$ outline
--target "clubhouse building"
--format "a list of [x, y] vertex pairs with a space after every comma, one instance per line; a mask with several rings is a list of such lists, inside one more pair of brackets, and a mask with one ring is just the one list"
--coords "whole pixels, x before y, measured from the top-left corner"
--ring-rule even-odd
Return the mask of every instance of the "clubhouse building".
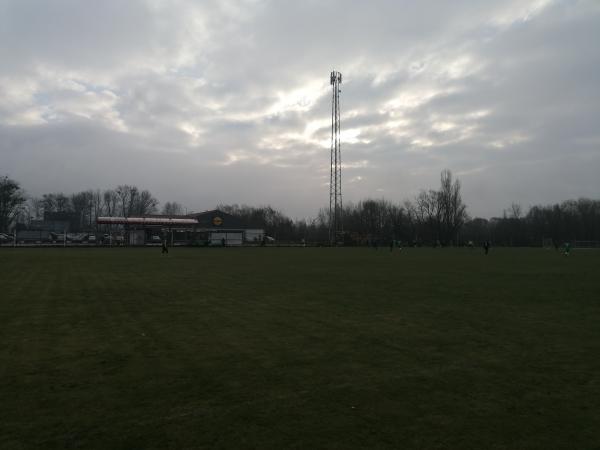
[[216, 246], [220, 245], [233, 246], [240, 246], [244, 244], [260, 244], [264, 237], [264, 230], [252, 227], [242, 222], [236, 217], [219, 210], [204, 211], [205, 212], [174, 216], [156, 215], [148, 215], [136, 217], [98, 217], [96, 221], [98, 225], [104, 227], [110, 236], [120, 232], [124, 242], [130, 245], [160, 244], [164, 238], [172, 245], [183, 245]]

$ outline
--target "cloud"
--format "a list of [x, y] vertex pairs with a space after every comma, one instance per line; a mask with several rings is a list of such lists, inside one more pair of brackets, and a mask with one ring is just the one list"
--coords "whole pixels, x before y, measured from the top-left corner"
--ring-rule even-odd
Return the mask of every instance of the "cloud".
[[[587, 195], [597, 197], [600, 135], [596, 123], [600, 106], [600, 55], [595, 48], [600, 39], [600, 8], [594, 0], [570, 0], [418, 2], [383, 0], [375, 2], [283, 2], [262, 0], [86, 2], [67, 0], [43, 2], [9, 0], [0, 4], [0, 170], [19, 180], [32, 195], [136, 182], [165, 200], [179, 200], [192, 209], [210, 208], [219, 202], [271, 203], [298, 217], [314, 214], [328, 199], [331, 94], [328, 75], [333, 68], [344, 73], [341, 97], [345, 200], [355, 201], [372, 195], [400, 201], [438, 183], [440, 170], [450, 167], [461, 179], [471, 214], [491, 216], [514, 201], [542, 203]], [[578, 160], [586, 163], [577, 174]]]

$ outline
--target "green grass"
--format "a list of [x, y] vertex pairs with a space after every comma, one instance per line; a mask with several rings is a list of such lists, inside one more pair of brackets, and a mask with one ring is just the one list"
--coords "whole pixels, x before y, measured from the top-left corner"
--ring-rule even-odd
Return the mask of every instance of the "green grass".
[[0, 448], [67, 448], [104, 449], [164, 448], [348, 449], [353, 448], [448, 449], [600, 449], [600, 251], [574, 251], [568, 258], [549, 250], [493, 249], [486, 258], [481, 250], [408, 249], [390, 254], [388, 250], [291, 248], [172, 249], [167, 258], [157, 249], [5, 249], [0, 250]]

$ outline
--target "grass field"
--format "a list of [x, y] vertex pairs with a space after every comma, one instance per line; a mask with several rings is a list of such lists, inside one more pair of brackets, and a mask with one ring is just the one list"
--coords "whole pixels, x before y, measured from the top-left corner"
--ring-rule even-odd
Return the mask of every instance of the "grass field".
[[158, 249], [0, 249], [0, 449], [41, 448], [130, 449], [140, 448], [327, 449], [375, 448], [428, 449], [600, 449], [600, 251], [574, 251], [569, 258], [550, 250], [494, 249], [486, 258], [481, 250], [408, 249], [390, 254], [387, 249], [247, 248], [206, 249], [176, 248], [163, 258]]

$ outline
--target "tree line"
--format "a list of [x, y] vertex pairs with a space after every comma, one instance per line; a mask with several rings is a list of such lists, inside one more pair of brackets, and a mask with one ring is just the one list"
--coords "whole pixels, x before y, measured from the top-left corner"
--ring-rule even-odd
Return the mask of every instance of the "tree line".
[[561, 245], [565, 242], [585, 241], [598, 243], [600, 239], [600, 200], [581, 198], [548, 205], [536, 205], [531, 207], [525, 215], [520, 205], [515, 203], [503, 211], [502, 216], [489, 219], [475, 218], [466, 222], [461, 234], [464, 238], [480, 241], [487, 238], [496, 245], [511, 246]]
[[[582, 198], [551, 205], [535, 205], [524, 214], [521, 206], [515, 203], [502, 212], [502, 216], [489, 219], [469, 217], [461, 195], [461, 184], [448, 169], [441, 172], [439, 189], [422, 190], [415, 198], [398, 203], [383, 199], [368, 199], [344, 205], [342, 212], [345, 240], [347, 245], [362, 245], [375, 242], [401, 241], [406, 245], [462, 245], [471, 242], [477, 245], [490, 240], [494, 245], [539, 246], [544, 240], [559, 243], [570, 241], [600, 241], [600, 201]], [[37, 197], [28, 197], [17, 182], [5, 176], [0, 179], [0, 230], [5, 232], [14, 227], [16, 223], [28, 224], [32, 221], [63, 214], [76, 219], [79, 230], [96, 231], [96, 218], [100, 216], [140, 216], [160, 213], [171, 216], [184, 214], [184, 208], [177, 202], [166, 202], [159, 210], [159, 202], [149, 191], [128, 184], [105, 190], [88, 190], [68, 195], [61, 193], [50, 193]], [[266, 233], [279, 241], [301, 241], [323, 243], [328, 242], [329, 212], [326, 208], [319, 210], [314, 218], [294, 220], [271, 206], [258, 206], [220, 204], [215, 208], [238, 218], [249, 227], [264, 229]]]
[[[459, 180], [454, 180], [450, 171], [446, 170], [441, 173], [440, 189], [422, 191], [413, 202], [407, 200], [401, 206], [383, 199], [369, 199], [354, 203], [349, 203], [344, 206], [342, 212], [343, 222], [347, 244], [364, 244], [375, 241], [401, 240], [407, 242], [434, 242], [443, 245], [457, 244], [457, 233], [467, 219], [466, 207], [461, 198]], [[251, 226], [263, 228], [267, 234], [279, 240], [319, 242], [327, 242], [329, 234], [329, 210], [322, 208], [314, 219], [292, 220], [281, 212], [269, 206], [258, 207], [234, 205], [218, 205], [218, 209], [235, 216]]]
[[[147, 190], [131, 185], [120, 185], [113, 189], [99, 190], [87, 190], [67, 195], [61, 192], [43, 194], [41, 197], [27, 197], [18, 183], [6, 177], [0, 178], [0, 230], [6, 231], [13, 225], [17, 223], [24, 225], [47, 218], [65, 217], [74, 218], [76, 230], [96, 230], [96, 218], [102, 216], [121, 216], [125, 217], [149, 215], [159, 213], [158, 207], [159, 201]], [[163, 207], [161, 213], [171, 215], [183, 214], [183, 207], [178, 202], [166, 202]]]

